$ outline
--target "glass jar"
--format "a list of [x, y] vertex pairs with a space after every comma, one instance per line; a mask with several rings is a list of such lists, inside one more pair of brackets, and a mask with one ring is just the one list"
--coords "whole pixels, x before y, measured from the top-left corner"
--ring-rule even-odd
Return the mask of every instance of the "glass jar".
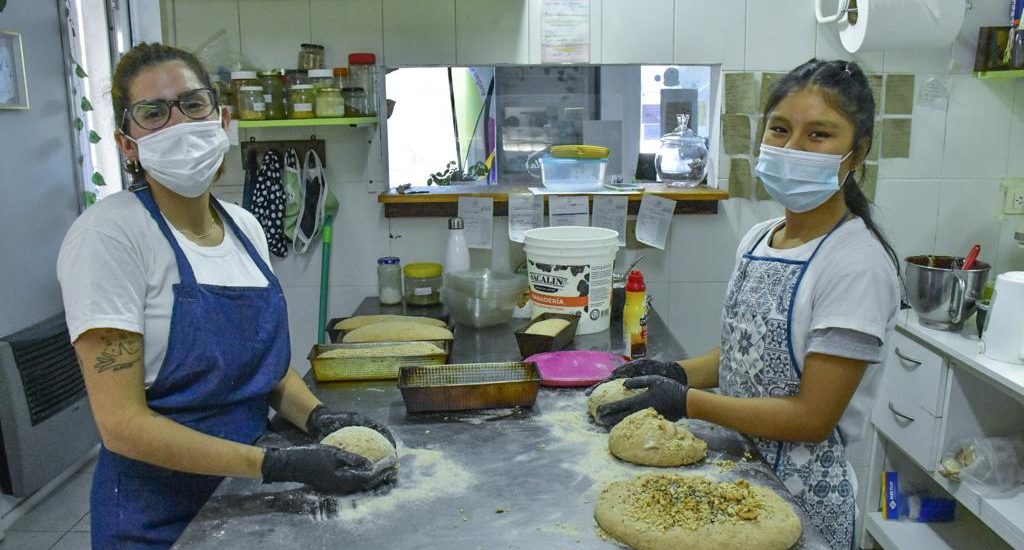
[[655, 158], [655, 166], [658, 176], [665, 185], [676, 187], [693, 187], [699, 185], [706, 178], [708, 170], [708, 148], [706, 139], [699, 136], [688, 126], [689, 114], [677, 114], [677, 129], [661, 137], [661, 145]]
[[322, 69], [324, 66], [324, 46], [310, 43], [303, 43], [298, 54], [298, 68], [301, 70]]
[[239, 90], [242, 86], [261, 86], [261, 82], [258, 78], [256, 71], [233, 71], [231, 74], [231, 88], [233, 99], [232, 106], [236, 114], [239, 110], [238, 100]]
[[285, 107], [285, 74], [283, 69], [273, 69], [265, 71], [259, 72], [258, 76], [263, 87], [264, 101], [266, 105], [266, 119], [280, 119], [285, 118], [286, 114]]
[[376, 72], [375, 55], [371, 53], [353, 53], [349, 55], [349, 85], [354, 88], [362, 88], [365, 94], [366, 99], [366, 108], [362, 110], [362, 116], [375, 116], [377, 112], [376, 105], [375, 80]]
[[238, 107], [236, 113], [238, 120], [266, 120], [266, 105], [264, 99], [264, 91], [262, 86], [240, 86], [236, 100]]
[[367, 100], [365, 92], [362, 88], [349, 87], [342, 90], [342, 94], [345, 107], [345, 116], [350, 117], [359, 117], [370, 116], [367, 112]]
[[314, 106], [315, 100], [315, 92], [311, 84], [297, 84], [290, 87], [289, 98], [289, 118], [294, 119], [300, 119], [315, 118]]
[[425, 306], [440, 304], [440, 295], [443, 279], [442, 275], [443, 271], [441, 264], [435, 263], [411, 263], [404, 267], [405, 285], [405, 300], [407, 304]]
[[377, 260], [378, 295], [380, 303], [386, 305], [400, 304], [403, 300], [402, 283], [402, 269], [400, 265], [400, 259], [397, 257], [382, 257]]
[[307, 79], [306, 83], [312, 84], [315, 90], [319, 91], [320, 89], [328, 87], [336, 87], [336, 81], [333, 75], [333, 69], [315, 69], [307, 71]]
[[333, 70], [333, 74], [336, 83], [336, 87], [343, 89], [349, 86], [348, 79], [348, 73], [349, 75], [348, 67], [335, 67]]
[[335, 87], [326, 87], [316, 91], [315, 110], [316, 116], [321, 118], [328, 117], [344, 117], [346, 113], [345, 105], [343, 101], [340, 89]]

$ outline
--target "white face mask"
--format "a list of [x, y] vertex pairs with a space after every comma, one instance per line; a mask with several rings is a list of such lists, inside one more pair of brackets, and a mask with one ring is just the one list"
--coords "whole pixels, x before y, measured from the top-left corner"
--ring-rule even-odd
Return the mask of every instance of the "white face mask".
[[225, 154], [229, 148], [228, 138], [218, 119], [209, 121], [180, 123], [134, 140], [138, 147], [139, 162], [149, 175], [162, 185], [178, 195], [191, 198], [199, 197], [208, 189], [222, 163]]

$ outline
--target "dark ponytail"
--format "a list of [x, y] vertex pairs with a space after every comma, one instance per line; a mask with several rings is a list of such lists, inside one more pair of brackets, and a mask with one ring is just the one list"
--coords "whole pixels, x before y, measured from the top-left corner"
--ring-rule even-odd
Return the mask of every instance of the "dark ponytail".
[[[867, 77], [855, 62], [838, 60], [830, 61], [812, 59], [793, 70], [778, 81], [771, 90], [763, 113], [765, 120], [782, 99], [797, 91], [812, 86], [822, 91], [827, 102], [854, 125], [854, 147], [859, 149], [865, 142], [864, 156], [871, 149], [874, 126], [875, 102]], [[851, 213], [860, 218], [880, 243], [893, 263], [901, 280], [899, 259], [894, 249], [872, 218], [871, 206], [861, 188], [866, 176], [866, 169], [862, 169], [859, 183], [851, 172], [842, 185], [845, 202]]]

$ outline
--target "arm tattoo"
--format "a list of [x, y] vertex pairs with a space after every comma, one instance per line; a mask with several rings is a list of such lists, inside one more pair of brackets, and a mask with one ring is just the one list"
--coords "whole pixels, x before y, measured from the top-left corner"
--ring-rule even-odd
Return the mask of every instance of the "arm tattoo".
[[110, 370], [115, 372], [132, 367], [137, 364], [141, 364], [141, 346], [137, 336], [122, 333], [103, 337], [104, 350], [96, 357], [95, 367], [96, 372], [100, 373]]

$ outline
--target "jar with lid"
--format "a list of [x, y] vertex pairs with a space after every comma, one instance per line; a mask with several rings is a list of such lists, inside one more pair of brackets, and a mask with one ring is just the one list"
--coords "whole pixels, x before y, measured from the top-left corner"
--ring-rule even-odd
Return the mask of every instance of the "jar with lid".
[[669, 186], [678, 187], [694, 187], [703, 182], [708, 173], [708, 147], [705, 138], [698, 136], [693, 130], [688, 127], [689, 119], [689, 114], [677, 114], [677, 129], [661, 137], [661, 144], [655, 158], [655, 168], [662, 182]]
[[315, 100], [315, 92], [311, 84], [297, 84], [290, 87], [289, 98], [289, 118], [294, 119], [300, 119], [315, 118], [314, 106]]
[[404, 270], [405, 280], [405, 300], [407, 304], [425, 306], [440, 304], [440, 295], [443, 279], [443, 270], [441, 264], [435, 263], [412, 263], [405, 266]]
[[300, 49], [298, 56], [298, 68], [302, 70], [321, 69], [324, 67], [324, 46], [310, 43], [302, 43]]
[[377, 260], [378, 290], [378, 295], [380, 303], [386, 305], [400, 304], [403, 300], [402, 283], [402, 269], [400, 265], [400, 259], [397, 257], [382, 257]]
[[346, 112], [340, 89], [333, 87], [327, 87], [319, 89], [316, 93], [315, 106], [316, 116], [321, 118], [328, 117], [344, 117]]
[[313, 85], [314, 89], [318, 91], [323, 88], [328, 87], [336, 87], [336, 81], [333, 75], [333, 69], [314, 69], [307, 72], [307, 79], [306, 83]]
[[377, 112], [376, 105], [375, 80], [376, 74], [375, 55], [371, 53], [353, 53], [349, 55], [349, 85], [354, 88], [362, 88], [366, 98], [366, 107], [363, 111], [363, 116], [375, 116]]
[[335, 67], [333, 70], [333, 74], [336, 83], [336, 87], [343, 89], [349, 86], [348, 81], [348, 76], [349, 72], [348, 67]]
[[264, 102], [266, 105], [266, 119], [280, 119], [285, 118], [285, 73], [283, 69], [273, 69], [257, 73], [263, 88]]
[[367, 111], [367, 100], [365, 92], [362, 88], [350, 87], [342, 90], [342, 94], [345, 107], [345, 116], [352, 117], [358, 117], [371, 116]]
[[238, 105], [237, 114], [239, 120], [266, 120], [266, 105], [264, 101], [264, 90], [262, 86], [240, 86], [236, 101]]
[[210, 75], [211, 87], [217, 92], [217, 100], [219, 105], [227, 107], [231, 115], [234, 116], [234, 98], [230, 83], [226, 83], [222, 80], [220, 75], [216, 73], [211, 73]]
[[231, 89], [234, 100], [232, 104], [235, 112], [239, 112], [238, 98], [241, 86], [261, 86], [261, 82], [258, 78], [256, 71], [233, 71], [231, 74]]

